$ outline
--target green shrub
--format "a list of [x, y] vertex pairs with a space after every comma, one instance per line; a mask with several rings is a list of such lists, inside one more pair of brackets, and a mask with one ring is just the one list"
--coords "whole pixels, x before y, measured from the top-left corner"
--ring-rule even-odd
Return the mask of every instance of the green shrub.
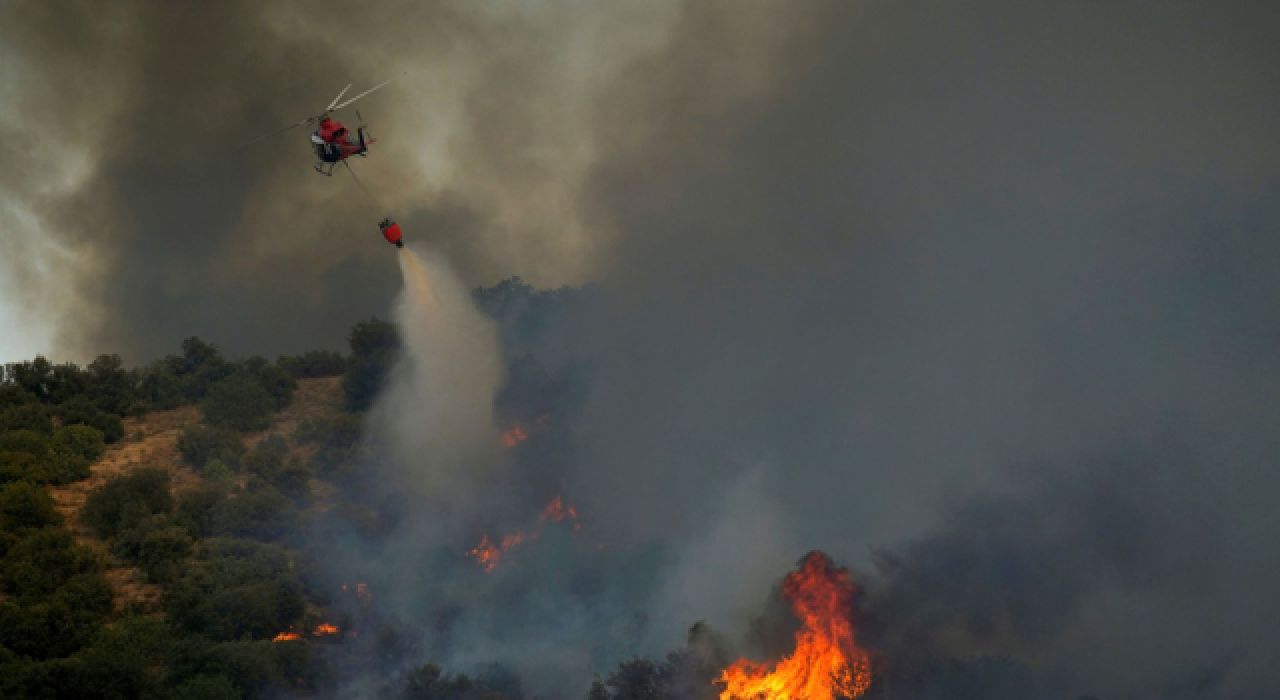
[[346, 410], [355, 412], [368, 410], [385, 385], [391, 369], [398, 357], [401, 341], [398, 330], [394, 324], [374, 318], [357, 324], [352, 330], [348, 339], [353, 355], [344, 373], [343, 384]]
[[188, 634], [199, 634], [216, 641], [227, 641], [245, 638], [268, 639], [298, 623], [306, 609], [301, 585], [290, 570], [287, 557], [280, 548], [244, 541], [211, 539], [206, 542], [200, 565], [184, 570], [182, 578], [166, 590], [165, 606], [170, 624], [176, 629]]
[[164, 469], [146, 468], [108, 482], [90, 494], [81, 512], [81, 519], [101, 537], [106, 538], [114, 537], [121, 530], [131, 528], [148, 516], [170, 512], [173, 507], [169, 475]]
[[228, 498], [225, 489], [217, 485], [210, 485], [190, 490], [182, 494], [174, 511], [173, 521], [184, 528], [192, 538], [201, 538], [212, 534], [213, 516], [216, 507]]
[[199, 675], [185, 681], [174, 689], [171, 696], [172, 700], [240, 700], [243, 696], [241, 690], [227, 675]]
[[54, 454], [33, 464], [26, 472], [26, 478], [37, 483], [65, 484], [83, 480], [91, 475], [90, 462], [76, 455]]
[[233, 469], [237, 468], [246, 449], [239, 435], [231, 430], [194, 425], [185, 427], [179, 438], [178, 447], [185, 461], [194, 467], [201, 468], [211, 461], [216, 460]]
[[47, 434], [29, 429], [16, 429], [0, 433], [0, 451], [26, 453], [42, 459], [51, 452], [51, 443]]
[[284, 439], [277, 436], [272, 436], [259, 443], [257, 447], [244, 459], [244, 466], [245, 470], [260, 477], [269, 482], [274, 482], [284, 465], [285, 457], [288, 451], [288, 444]]
[[70, 456], [79, 457], [91, 463], [98, 460], [104, 455], [106, 450], [103, 431], [87, 425], [65, 425], [55, 430], [52, 442], [53, 448], [57, 453]]
[[272, 483], [286, 496], [299, 504], [305, 503], [310, 496], [310, 483], [312, 476], [311, 470], [299, 460], [295, 458], [287, 461], [277, 473]]
[[309, 419], [300, 423], [293, 436], [294, 441], [300, 444], [313, 444], [345, 448], [355, 446], [360, 440], [363, 433], [363, 419], [357, 415], [340, 415], [330, 419]]
[[41, 463], [37, 457], [25, 452], [14, 452], [0, 451], [0, 484], [23, 480], [29, 480], [28, 475], [31, 469]]
[[48, 526], [61, 524], [62, 518], [55, 508], [54, 500], [45, 488], [26, 481], [16, 481], [0, 487], [0, 530], [13, 531], [29, 528], [42, 528]]
[[276, 405], [275, 399], [251, 374], [240, 372], [211, 384], [207, 395], [201, 403], [206, 422], [215, 427], [247, 432], [267, 429], [270, 423], [270, 416]]
[[68, 530], [52, 527], [47, 527], [32, 532], [9, 547], [0, 570], [0, 592], [26, 599], [38, 599], [52, 595], [78, 575], [96, 574], [100, 569], [100, 561], [94, 552], [76, 543]]
[[271, 540], [280, 539], [289, 533], [298, 519], [294, 504], [278, 490], [266, 482], [252, 480], [244, 491], [220, 503], [211, 514], [211, 532], [217, 536]]
[[340, 353], [329, 351], [310, 351], [302, 355], [289, 357], [281, 356], [276, 363], [296, 378], [314, 378], [340, 376], [345, 371], [347, 362]]
[[180, 572], [185, 561], [191, 555], [193, 548], [192, 537], [186, 529], [161, 516], [154, 516], [133, 529], [121, 531], [113, 546], [113, 553], [137, 565], [152, 583], [162, 583], [174, 580]]
[[272, 397], [277, 410], [286, 407], [290, 402], [297, 385], [295, 378], [284, 368], [271, 364], [260, 356], [254, 356], [244, 362], [245, 368]]
[[85, 396], [75, 396], [66, 402], [54, 408], [53, 414], [58, 417], [63, 425], [86, 425], [100, 430], [103, 434], [105, 442], [113, 443], [124, 437], [124, 429], [120, 416], [102, 411]]

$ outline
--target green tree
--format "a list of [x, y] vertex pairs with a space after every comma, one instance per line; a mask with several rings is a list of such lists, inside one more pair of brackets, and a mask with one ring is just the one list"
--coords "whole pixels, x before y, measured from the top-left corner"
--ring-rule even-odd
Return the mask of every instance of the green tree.
[[86, 396], [81, 395], [73, 397], [55, 408], [54, 413], [61, 421], [63, 425], [73, 425], [77, 424], [90, 426], [99, 430], [103, 433], [105, 442], [113, 444], [124, 437], [124, 429], [120, 416], [102, 411]]
[[56, 510], [53, 499], [45, 488], [25, 481], [20, 481], [7, 484], [0, 488], [0, 530], [11, 531], [26, 528], [38, 528], [61, 524], [62, 519]]
[[207, 395], [201, 404], [206, 422], [213, 427], [247, 432], [267, 429], [270, 424], [270, 415], [276, 406], [275, 399], [259, 383], [253, 376], [247, 373], [235, 373], [210, 385]]
[[346, 407], [348, 411], [364, 411], [371, 407], [374, 400], [383, 390], [391, 369], [399, 354], [401, 341], [398, 330], [393, 324], [375, 318], [357, 324], [352, 330], [348, 340], [353, 354], [343, 378], [343, 385]]
[[103, 538], [115, 537], [121, 530], [133, 528], [144, 519], [155, 514], [172, 512], [173, 500], [170, 490], [170, 478], [167, 471], [157, 468], [145, 468], [112, 480], [90, 493], [81, 512], [81, 519]]
[[55, 430], [52, 442], [53, 450], [60, 454], [77, 457], [93, 462], [101, 458], [105, 453], [105, 444], [103, 432], [87, 425], [65, 425]]
[[186, 426], [179, 438], [178, 447], [185, 461], [196, 468], [201, 468], [213, 460], [218, 460], [233, 469], [239, 466], [246, 449], [240, 437], [235, 431], [198, 425]]

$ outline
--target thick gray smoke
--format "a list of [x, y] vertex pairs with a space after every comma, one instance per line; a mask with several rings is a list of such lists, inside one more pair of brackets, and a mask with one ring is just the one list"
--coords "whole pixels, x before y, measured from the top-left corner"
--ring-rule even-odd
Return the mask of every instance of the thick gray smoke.
[[[535, 615], [468, 627], [474, 656], [526, 653], [540, 626], [557, 631], [544, 650], [586, 657], [576, 640], [632, 633], [623, 622], [636, 606], [656, 610], [637, 644], [560, 665], [595, 668], [630, 652], [678, 645], [693, 612], [736, 632], [793, 558], [819, 547], [870, 577], [870, 639], [897, 655], [1003, 653], [1068, 671], [1083, 690], [1112, 697], [1259, 697], [1276, 686], [1279, 511], [1274, 417], [1280, 410], [1280, 128], [1280, 12], [1273, 3], [914, 1], [730, 3], [393, 3], [356, 18], [323, 4], [216, 6], [16, 4], [0, 26], [31, 75], [76, 77], [18, 86], [22, 109], [48, 108], [39, 130], [67, 148], [36, 169], [55, 187], [37, 192], [8, 173], [5, 187], [26, 197], [60, 246], [83, 252], [87, 305], [70, 335], [147, 357], [192, 332], [239, 349], [267, 352], [335, 343], [351, 320], [390, 302], [397, 275], [352, 187], [310, 176], [293, 143], [237, 160], [226, 152], [261, 129], [298, 119], [349, 81], [422, 65], [427, 77], [375, 99], [365, 113], [392, 143], [421, 145], [411, 159], [395, 148], [371, 156], [368, 182], [404, 215], [407, 235], [432, 238], [471, 283], [517, 272], [543, 285], [591, 279], [608, 295], [602, 311], [569, 319], [537, 352], [543, 362], [588, 360], [592, 395], [582, 415], [573, 488], [592, 535], [609, 553], [652, 544], [663, 552], [593, 581], [601, 605], [573, 608], [581, 558], [527, 559], [528, 579], [442, 579], [411, 558], [398, 558], [403, 610], [424, 598], [467, 600], [486, 584]], [[36, 123], [8, 118], [4, 134], [26, 145]]]

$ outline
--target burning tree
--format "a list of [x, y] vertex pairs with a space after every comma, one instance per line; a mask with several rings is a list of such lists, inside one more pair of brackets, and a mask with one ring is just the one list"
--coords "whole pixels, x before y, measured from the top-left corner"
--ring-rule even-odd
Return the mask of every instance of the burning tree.
[[857, 590], [846, 569], [835, 567], [830, 558], [822, 552], [812, 551], [801, 562], [799, 568], [784, 579], [782, 593], [802, 625], [795, 635], [796, 648], [793, 654], [773, 665], [741, 659], [725, 670], [717, 682], [724, 686], [720, 700], [829, 700], [858, 697], [865, 693], [871, 682], [870, 659], [868, 653], [856, 644], [854, 620]]

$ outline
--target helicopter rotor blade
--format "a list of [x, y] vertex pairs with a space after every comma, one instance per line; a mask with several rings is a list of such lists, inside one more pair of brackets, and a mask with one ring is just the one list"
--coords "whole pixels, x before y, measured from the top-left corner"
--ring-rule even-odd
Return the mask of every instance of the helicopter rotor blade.
[[336, 108], [334, 107], [343, 96], [350, 88], [354, 84], [348, 84], [331, 102], [325, 109], [325, 113], [331, 111]]
[[284, 133], [298, 127], [314, 123], [318, 120], [318, 117], [309, 117], [309, 118], [264, 135], [250, 141], [237, 148], [236, 151], [243, 150], [262, 141]]
[[393, 77], [356, 96], [338, 105], [331, 106], [327, 111], [334, 111], [349, 105], [359, 99], [388, 84], [396, 79]]

